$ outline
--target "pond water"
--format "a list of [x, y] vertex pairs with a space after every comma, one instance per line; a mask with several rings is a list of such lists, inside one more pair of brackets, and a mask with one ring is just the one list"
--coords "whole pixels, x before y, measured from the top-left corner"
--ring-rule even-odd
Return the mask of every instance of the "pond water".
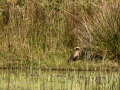
[[7, 69], [5, 70], [1, 69], [0, 72], [0, 90], [120, 90], [120, 72], [105, 72], [87, 71], [50, 71], [32, 70], [27, 70]]

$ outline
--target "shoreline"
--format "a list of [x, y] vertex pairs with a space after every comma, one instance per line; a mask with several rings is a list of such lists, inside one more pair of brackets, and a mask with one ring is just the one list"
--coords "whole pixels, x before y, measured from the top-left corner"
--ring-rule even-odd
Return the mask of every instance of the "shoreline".
[[95, 69], [81, 69], [77, 68], [79, 69], [67, 68], [33, 68], [25, 67], [27, 68], [21, 67], [23, 68], [19, 67], [0, 67], [0, 69], [18, 69], [19, 71], [19, 69], [23, 70], [28, 69], [37, 70], [50, 71], [50, 70], [53, 71], [108, 71], [106, 72], [115, 71], [120, 71], [120, 67], [116, 67], [112, 69], [109, 68], [105, 69], [106, 68], [100, 69], [101, 68]]

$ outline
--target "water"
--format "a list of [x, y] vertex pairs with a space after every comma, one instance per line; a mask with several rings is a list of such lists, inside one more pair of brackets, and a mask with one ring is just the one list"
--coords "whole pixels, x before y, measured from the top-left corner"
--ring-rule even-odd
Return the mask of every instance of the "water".
[[0, 72], [0, 79], [1, 77], [0, 84], [0, 90], [35, 90], [120, 90], [120, 72], [105, 72], [87, 71], [50, 71], [32, 70], [19, 70], [15, 69], [13, 70], [7, 69], [5, 70], [1, 69]]

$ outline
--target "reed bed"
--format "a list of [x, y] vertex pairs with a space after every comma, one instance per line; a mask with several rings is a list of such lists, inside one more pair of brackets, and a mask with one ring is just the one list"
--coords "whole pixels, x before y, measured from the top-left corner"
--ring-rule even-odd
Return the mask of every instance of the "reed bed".
[[[0, 3], [0, 41], [0, 67], [15, 68], [42, 68], [46, 69], [51, 68], [61, 69], [59, 68], [65, 69], [76, 68], [80, 69], [85, 68], [85, 70], [96, 67], [101, 68], [105, 68], [109, 69], [113, 66], [112, 68], [119, 68], [119, 57], [120, 51], [119, 47], [120, 47], [119, 41], [120, 13], [119, 0], [94, 0], [96, 1], [88, 0], [73, 0], [75, 1], [67, 0], [29, 0], [1, 0]], [[80, 46], [82, 50], [82, 54], [81, 59], [83, 61], [73, 62], [69, 64], [66, 61], [70, 55], [72, 49], [76, 46]], [[82, 66], [81, 63], [82, 62]]]
[[1, 80], [0, 81], [0, 89], [4, 90], [8, 89], [12, 90], [11, 89], [15, 90], [15, 89], [19, 90], [24, 89], [30, 90], [33, 89], [48, 90], [46, 89], [53, 90], [61, 90], [65, 89], [74, 90], [93, 90], [114, 90], [118, 90], [120, 89], [119, 84], [119, 75], [120, 73], [116, 72], [92, 72], [88, 71], [86, 72], [82, 71], [78, 72], [74, 71], [70, 72], [53, 71], [49, 71], [33, 70], [26, 70], [24, 71], [20, 70], [16, 69], [18, 70], [1, 70], [0, 73]]

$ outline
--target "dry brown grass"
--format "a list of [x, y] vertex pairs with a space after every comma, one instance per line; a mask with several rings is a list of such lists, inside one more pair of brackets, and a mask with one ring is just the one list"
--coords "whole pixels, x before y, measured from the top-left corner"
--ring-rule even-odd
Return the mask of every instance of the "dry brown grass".
[[119, 6], [119, 0], [112, 1], [114, 0], [106, 1], [103, 0], [99, 1], [84, 1], [86, 0], [81, 1], [77, 0], [73, 1], [67, 0], [54, 1], [46, 0], [40, 0], [42, 1], [36, 0], [1, 0], [0, 3], [0, 30], [0, 50], [1, 48], [0, 55], [1, 59], [0, 60], [3, 62], [18, 62], [22, 65], [35, 66], [41, 67], [43, 65], [46, 67], [51, 67], [55, 65], [57, 69], [56, 62], [63, 63], [60, 67], [65, 66], [63, 62], [69, 57], [69, 53], [70, 53], [69, 49], [73, 49], [74, 47], [79, 46], [81, 47], [85, 54], [84, 59], [89, 59], [90, 55], [96, 54], [102, 57], [102, 61], [107, 59], [111, 60], [114, 59], [119, 60], [119, 27], [120, 21], [119, 17], [120, 13]]

